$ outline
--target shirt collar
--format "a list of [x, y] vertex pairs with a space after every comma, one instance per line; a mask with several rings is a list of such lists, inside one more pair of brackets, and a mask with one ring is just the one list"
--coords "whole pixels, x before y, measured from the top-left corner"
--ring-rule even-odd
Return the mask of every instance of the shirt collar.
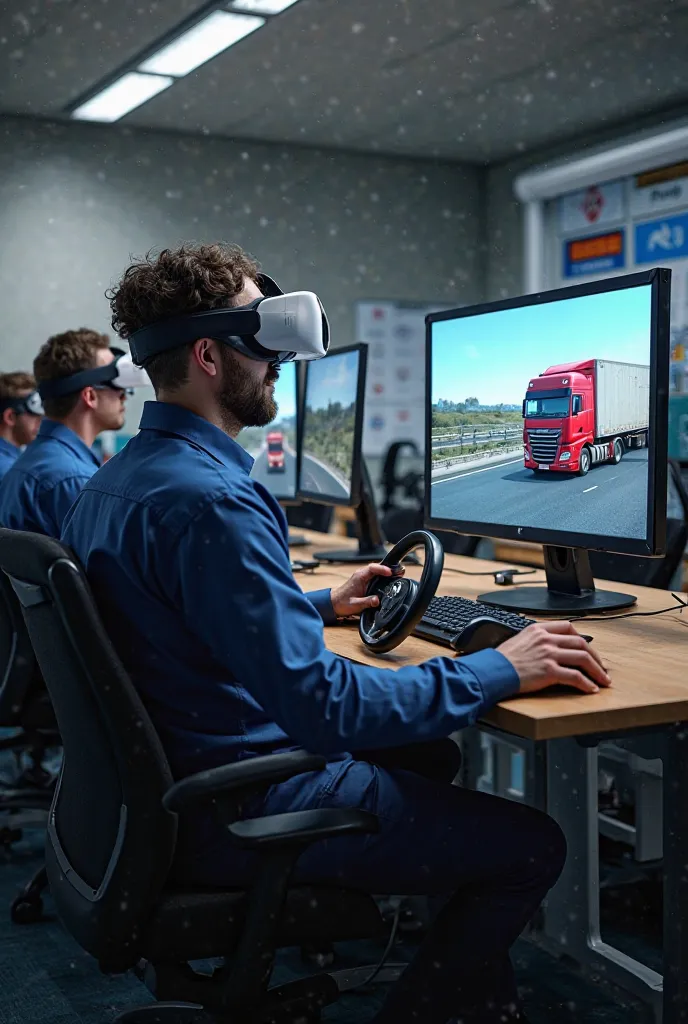
[[249, 474], [254, 462], [253, 458], [235, 441], [220, 429], [204, 418], [181, 406], [171, 403], [156, 401], [147, 401], [144, 405], [140, 426], [140, 430], [153, 430], [174, 434], [198, 445], [224, 465], [234, 464], [242, 468]]
[[86, 445], [84, 441], [70, 428], [63, 424], [44, 416], [36, 439], [40, 441], [53, 438], [69, 449], [81, 459], [92, 461], [96, 466], [100, 467], [100, 462], [94, 451]]
[[0, 437], [0, 451], [7, 455], [18, 457], [22, 450], [4, 438]]

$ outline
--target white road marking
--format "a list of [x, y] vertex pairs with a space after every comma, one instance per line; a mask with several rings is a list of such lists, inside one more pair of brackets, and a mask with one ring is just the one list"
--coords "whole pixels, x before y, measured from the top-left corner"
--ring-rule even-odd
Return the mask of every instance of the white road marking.
[[432, 482], [431, 486], [447, 482], [451, 482], [457, 479], [474, 475], [509, 465], [516, 464], [522, 462], [522, 459], [518, 459], [507, 462], [464, 473], [451, 477], [438, 480]]
[[594, 486], [586, 489], [581, 493], [589, 493], [589, 492], [594, 490], [597, 489], [598, 485], [596, 485]]

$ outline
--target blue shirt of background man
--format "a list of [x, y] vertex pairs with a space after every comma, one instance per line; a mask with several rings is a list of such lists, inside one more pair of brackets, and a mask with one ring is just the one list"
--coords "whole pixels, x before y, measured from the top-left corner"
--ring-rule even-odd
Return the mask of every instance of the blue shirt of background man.
[[0, 480], [1, 482], [7, 472], [14, 464], [20, 454], [20, 448], [3, 438], [0, 438]]
[[491, 649], [462, 659], [442, 657], [398, 671], [356, 664], [325, 649], [322, 624], [334, 619], [328, 591], [305, 596], [291, 574], [286, 517], [268, 490], [249, 477], [253, 459], [220, 429], [180, 406], [151, 402], [145, 404], [140, 432], [84, 486], [66, 520], [62, 537], [84, 566], [109, 633], [157, 727], [176, 777], [252, 755], [266, 754], [298, 745], [329, 755], [443, 737], [476, 720], [490, 705], [519, 688], [515, 670], [503, 655]]
[[94, 453], [75, 432], [65, 425], [46, 418], [42, 421], [37, 437], [16, 460], [5, 476], [0, 487], [0, 524], [6, 528], [41, 533], [59, 539], [64, 518], [83, 486], [99, 467], [99, 461]]

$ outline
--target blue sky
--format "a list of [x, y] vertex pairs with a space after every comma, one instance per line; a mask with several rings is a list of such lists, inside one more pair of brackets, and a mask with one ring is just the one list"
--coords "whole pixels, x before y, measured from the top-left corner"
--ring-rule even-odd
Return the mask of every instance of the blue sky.
[[296, 411], [296, 368], [295, 363], [291, 362], [281, 365], [279, 378], [275, 385], [275, 398], [278, 404], [279, 408], [277, 419], [280, 419], [284, 417], [289, 418], [295, 415]]
[[475, 396], [481, 404], [521, 404], [529, 380], [554, 365], [588, 359], [604, 359], [648, 365], [650, 353], [651, 286], [643, 286], [434, 323], [432, 335], [432, 404], [442, 398], [457, 402]]
[[339, 401], [345, 407], [356, 400], [359, 356], [357, 351], [339, 354], [335, 352], [323, 359], [310, 362], [308, 366], [308, 382], [306, 398], [306, 404], [315, 410], [325, 408], [331, 403]]

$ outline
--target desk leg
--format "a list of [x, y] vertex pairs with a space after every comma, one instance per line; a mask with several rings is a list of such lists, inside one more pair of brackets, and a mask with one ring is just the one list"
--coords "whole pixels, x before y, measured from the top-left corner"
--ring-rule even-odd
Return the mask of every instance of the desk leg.
[[664, 972], [665, 978], [663, 1024], [688, 1024], [688, 801], [686, 793], [688, 782], [688, 722], [668, 732], [663, 774], [664, 804]]
[[[652, 1007], [656, 1020], [660, 1020], [662, 997], [662, 976], [601, 940], [600, 928], [599, 897], [599, 842], [597, 785], [598, 761], [597, 748], [583, 748], [572, 739], [550, 741], [547, 758], [547, 809], [564, 831], [568, 846], [567, 862], [560, 880], [549, 895], [544, 908], [544, 938], [555, 952], [568, 955], [580, 964], [593, 968], [612, 982], [634, 994]], [[688, 1024], [688, 1017], [676, 1018], [663, 1024]], [[684, 977], [680, 984], [688, 984]]]

